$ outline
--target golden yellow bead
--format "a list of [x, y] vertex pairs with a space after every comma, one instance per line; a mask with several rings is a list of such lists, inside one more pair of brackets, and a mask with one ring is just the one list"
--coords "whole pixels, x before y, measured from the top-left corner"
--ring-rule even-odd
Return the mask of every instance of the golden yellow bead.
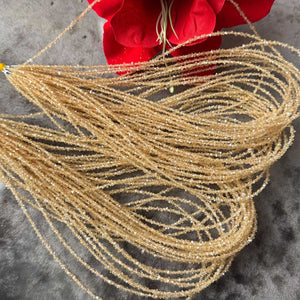
[[0, 64], [0, 72], [3, 71], [6, 66], [5, 64], [1, 63]]

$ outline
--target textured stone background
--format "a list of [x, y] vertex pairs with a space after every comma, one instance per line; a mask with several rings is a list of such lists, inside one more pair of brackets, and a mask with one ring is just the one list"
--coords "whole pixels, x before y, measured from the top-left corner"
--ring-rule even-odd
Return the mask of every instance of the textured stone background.
[[[240, 299], [293, 300], [300, 299], [300, 219], [299, 215], [300, 185], [300, 134], [298, 133], [294, 144], [286, 154], [271, 170], [271, 182], [263, 192], [255, 199], [258, 216], [258, 232], [255, 240], [238, 255], [228, 273], [192, 300], [224, 299], [229, 300]], [[0, 183], [0, 300], [66, 299], [90, 299], [61, 269], [42, 245], [9, 190]], [[86, 0], [0, 0], [0, 61], [9, 64], [17, 64], [25, 61], [51, 40], [86, 7]], [[92, 12], [61, 41], [37, 61], [47, 64], [99, 64], [106, 62], [100, 47], [101, 35], [101, 20]], [[255, 26], [263, 37], [283, 41], [300, 48], [300, 0], [277, 0], [270, 15]], [[18, 95], [1, 74], [0, 79], [0, 111], [10, 113], [31, 112], [32, 108], [23, 98]], [[101, 282], [96, 282], [97, 292], [105, 299], [130, 299], [135, 300], [140, 298], [111, 288]], [[300, 133], [300, 119], [294, 123], [296, 128]], [[241, 30], [248, 30], [243, 25]], [[299, 66], [299, 61], [294, 61]]]

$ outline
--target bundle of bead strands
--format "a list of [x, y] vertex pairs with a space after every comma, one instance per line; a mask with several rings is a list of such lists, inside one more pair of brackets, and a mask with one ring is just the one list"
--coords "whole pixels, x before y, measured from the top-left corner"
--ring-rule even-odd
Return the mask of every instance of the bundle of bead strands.
[[[88, 11], [90, 7], [69, 26], [58, 38], [25, 64], [11, 67], [1, 66], [7, 78], [18, 91], [40, 109], [39, 113], [21, 116], [0, 115], [0, 180], [10, 188], [40, 239], [68, 275], [93, 298], [101, 299], [85, 281], [77, 276], [69, 262], [70, 257], [89, 272], [112, 285], [138, 295], [154, 298], [168, 298], [191, 297], [216, 280], [227, 270], [235, 255], [255, 237], [256, 217], [253, 199], [266, 185], [269, 179], [268, 168], [284, 154], [293, 141], [294, 131], [291, 122], [299, 116], [299, 70], [281, 56], [277, 48], [284, 47], [299, 57], [299, 51], [285, 44], [265, 40], [256, 35], [234, 32], [226, 32], [213, 34], [247, 39], [247, 44], [229, 49], [222, 49], [174, 58], [159, 57], [137, 65], [99, 66], [44, 66], [28, 64], [49, 48]], [[31, 207], [41, 214], [69, 254], [67, 258], [57, 254], [34, 220]], [[32, 125], [34, 119], [43, 116], [51, 122], [51, 126]], [[62, 228], [68, 228], [78, 242], [78, 246], [68, 239]], [[177, 94], [161, 93], [173, 86]], [[82, 248], [93, 258], [93, 263], [87, 260]], [[110, 76], [116, 72], [128, 73], [118, 77]], [[198, 76], [213, 70], [215, 75]]]

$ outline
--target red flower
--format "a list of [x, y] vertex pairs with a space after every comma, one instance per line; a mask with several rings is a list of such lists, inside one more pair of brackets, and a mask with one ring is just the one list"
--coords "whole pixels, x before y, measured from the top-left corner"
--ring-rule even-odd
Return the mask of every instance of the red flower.
[[[150, 59], [162, 50], [163, 46], [161, 42], [158, 38], [157, 29], [157, 25], [162, 9], [161, 0], [102, 0], [93, 7], [97, 14], [108, 20], [104, 26], [104, 30], [103, 45], [108, 64], [116, 64], [145, 61]], [[171, 6], [170, 15], [172, 22], [168, 22], [168, 26], [166, 29], [166, 39], [172, 45], [176, 45], [186, 41], [196, 36], [212, 33], [214, 31], [246, 23], [233, 5], [227, 0], [172, 0], [167, 0], [168, 5]], [[246, 15], [252, 22], [256, 22], [268, 14], [275, 0], [235, 0]], [[200, 40], [196, 44], [183, 47], [173, 53], [174, 56], [219, 48], [221, 44], [221, 36], [212, 38]], [[95, 0], [87, 0], [91, 3]]]

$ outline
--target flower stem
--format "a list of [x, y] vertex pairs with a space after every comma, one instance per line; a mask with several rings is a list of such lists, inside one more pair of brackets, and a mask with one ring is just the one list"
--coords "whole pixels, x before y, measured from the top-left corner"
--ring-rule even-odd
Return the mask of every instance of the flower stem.
[[[173, 25], [171, 13], [171, 9], [174, 2], [174, 0], [172, 0], [170, 4], [168, 4], [168, 0], [161, 0], [161, 4], [162, 10], [158, 18], [156, 25], [156, 31], [158, 38], [158, 39], [163, 45], [162, 53], [163, 55], [163, 59], [165, 59], [166, 46], [167, 42], [171, 48], [171, 45], [167, 38], [167, 34], [168, 22], [170, 23], [170, 26], [173, 32], [177, 38], [178, 38]], [[174, 88], [172, 85], [169, 90], [172, 94], [174, 92]], [[159, 29], [159, 24], [160, 26], [160, 32]], [[165, 63], [165, 64], [167, 68], [167, 64]]]

